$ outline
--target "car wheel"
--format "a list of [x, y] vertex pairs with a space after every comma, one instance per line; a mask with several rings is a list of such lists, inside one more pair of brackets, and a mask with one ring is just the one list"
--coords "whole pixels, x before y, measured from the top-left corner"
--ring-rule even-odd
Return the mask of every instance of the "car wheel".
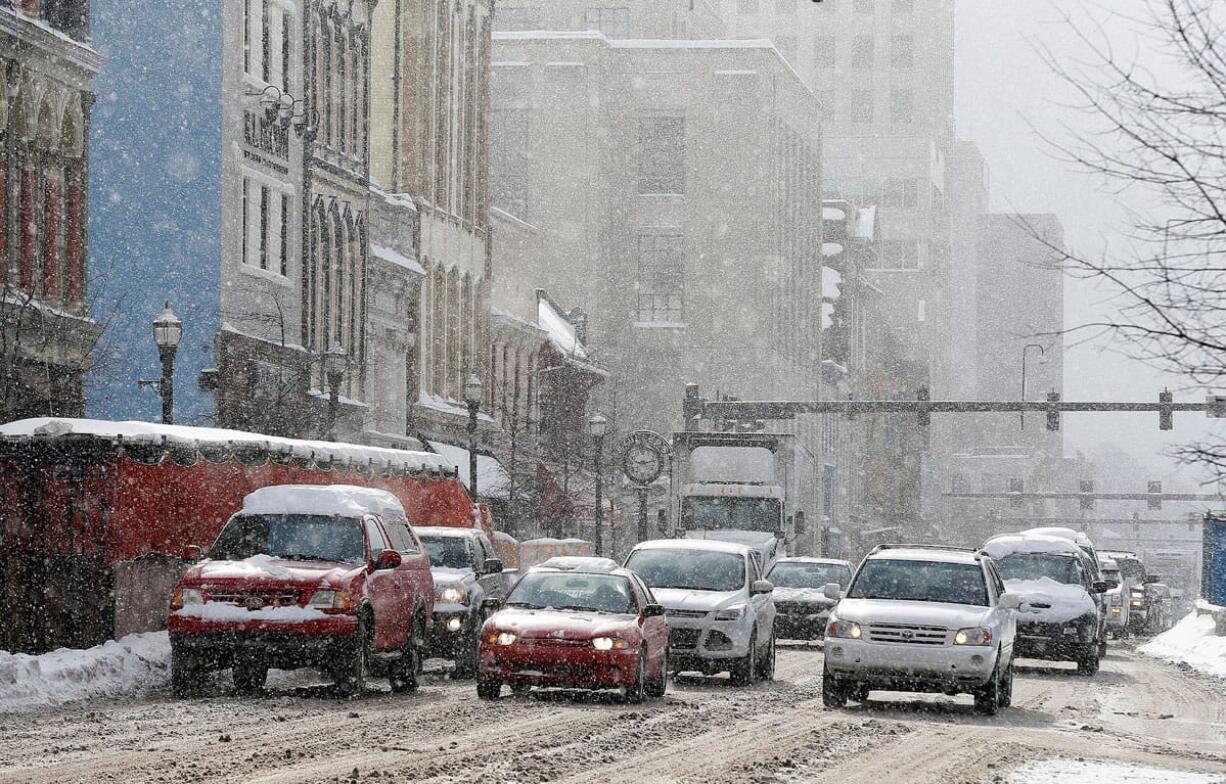
[[1002, 675], [998, 664], [987, 684], [982, 687], [974, 693], [974, 706], [977, 712], [988, 716], [992, 716], [997, 714], [1002, 704]]
[[455, 666], [453, 674], [456, 679], [467, 679], [475, 677], [478, 669], [480, 638], [478, 631], [471, 640], [462, 640], [458, 642], [455, 652]]
[[235, 659], [233, 663], [233, 682], [236, 690], [241, 694], [254, 694], [259, 692], [263, 689], [266, 682], [269, 667], [265, 661], [253, 656], [242, 656]]
[[1098, 643], [1098, 654], [1100, 659], [1107, 657], [1107, 652], [1108, 646], [1105, 638]]
[[373, 630], [364, 615], [359, 621], [352, 643], [335, 666], [334, 679], [341, 692], [347, 696], [355, 696], [364, 691], [368, 668], [370, 644], [373, 638]]
[[649, 681], [647, 691], [648, 696], [655, 698], [661, 698], [666, 695], [669, 670], [668, 650], [665, 648], [662, 659], [658, 676], [652, 677]]
[[773, 634], [769, 641], [767, 651], [760, 661], [758, 667], [758, 677], [764, 681], [773, 681], [775, 673], [777, 652], [776, 647], [776, 641]]
[[841, 709], [846, 706], [847, 698], [847, 694], [844, 688], [830, 671], [824, 667], [823, 670], [823, 703], [826, 708], [835, 709]]
[[173, 696], [180, 698], [192, 696], [200, 691], [204, 670], [198, 658], [194, 655], [172, 647], [170, 668], [171, 676], [171, 689]]
[[477, 691], [479, 699], [490, 701], [497, 700], [500, 695], [502, 684], [497, 680], [477, 678]]
[[1012, 704], [1014, 681], [1014, 668], [1011, 661], [1006, 669], [1003, 681], [1000, 702], [1000, 707], [1010, 707]]
[[638, 704], [643, 702], [645, 698], [646, 688], [646, 648], [641, 648], [639, 654], [636, 667], [635, 678], [632, 686], [624, 688], [623, 695], [624, 701], [629, 704]]
[[751, 634], [746, 657], [734, 662], [730, 670], [730, 679], [733, 685], [740, 686], [746, 686], [752, 682], [757, 670], [757, 638], [755, 629]]
[[1098, 672], [1100, 665], [1100, 661], [1096, 644], [1088, 644], [1083, 650], [1077, 661], [1077, 671], [1079, 675], [1092, 676]]

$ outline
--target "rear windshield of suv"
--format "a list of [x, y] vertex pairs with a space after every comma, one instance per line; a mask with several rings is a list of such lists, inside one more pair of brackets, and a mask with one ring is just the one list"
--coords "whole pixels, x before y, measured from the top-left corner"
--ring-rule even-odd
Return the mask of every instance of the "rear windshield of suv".
[[219, 535], [209, 554], [210, 558], [220, 560], [241, 560], [260, 554], [292, 560], [310, 560], [355, 563], [365, 560], [365, 542], [359, 519], [314, 515], [285, 514], [281, 515], [238, 515], [231, 519]]
[[767, 578], [774, 586], [784, 588], [810, 588], [819, 589], [830, 582], [846, 587], [850, 581], [851, 574], [849, 569], [843, 565], [797, 562], [780, 562], [773, 567]]
[[420, 538], [428, 554], [432, 566], [438, 568], [469, 569], [473, 564], [466, 538], [454, 536], [438, 536], [422, 535]]
[[1083, 579], [1076, 560], [1072, 557], [1038, 553], [1014, 553], [996, 561], [997, 569], [1003, 580], [1038, 580], [1046, 577], [1059, 583], [1071, 585], [1080, 585]]
[[982, 568], [978, 563], [956, 563], [898, 559], [870, 559], [863, 564], [846, 597], [852, 599], [875, 599], [934, 602], [982, 606], [988, 606], [988, 592]]
[[626, 563], [626, 567], [637, 573], [651, 589], [681, 589], [729, 592], [741, 589], [746, 583], [746, 569], [743, 556], [734, 553], [694, 550], [647, 549], [634, 551]]

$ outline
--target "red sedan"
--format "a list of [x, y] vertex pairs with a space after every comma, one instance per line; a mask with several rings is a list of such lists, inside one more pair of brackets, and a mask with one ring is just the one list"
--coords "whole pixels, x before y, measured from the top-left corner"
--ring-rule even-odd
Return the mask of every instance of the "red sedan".
[[502, 607], [483, 626], [477, 687], [480, 699], [497, 699], [505, 683], [517, 691], [537, 686], [607, 689], [619, 688], [628, 702], [640, 702], [646, 697], [662, 697], [666, 689], [668, 666], [668, 628], [663, 609], [637, 575], [604, 558], [559, 557], [533, 568], [519, 582]]

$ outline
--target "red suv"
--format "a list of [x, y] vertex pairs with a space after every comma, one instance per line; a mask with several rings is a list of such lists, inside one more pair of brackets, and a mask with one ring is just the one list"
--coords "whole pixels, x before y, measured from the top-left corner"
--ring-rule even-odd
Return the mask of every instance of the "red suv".
[[[168, 624], [172, 649], [172, 689], [179, 697], [195, 692], [206, 670], [232, 668], [235, 687], [242, 693], [262, 690], [269, 668], [319, 667], [329, 673], [347, 695], [362, 691], [368, 673], [386, 675], [394, 692], [416, 689], [422, 648], [429, 635], [433, 609], [433, 585], [428, 557], [412, 530], [399, 500], [388, 492], [363, 487], [294, 485], [263, 488], [247, 495], [242, 509], [227, 522], [206, 558], [188, 569], [173, 593]], [[188, 559], [199, 558], [199, 548], [189, 548]]]

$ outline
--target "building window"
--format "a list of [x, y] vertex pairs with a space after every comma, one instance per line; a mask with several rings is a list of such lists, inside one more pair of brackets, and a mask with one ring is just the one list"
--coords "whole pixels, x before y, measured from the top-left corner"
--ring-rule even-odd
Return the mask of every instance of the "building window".
[[653, 324], [678, 324], [684, 322], [684, 258], [683, 237], [679, 235], [641, 235], [639, 242], [638, 322]]
[[908, 35], [894, 35], [891, 39], [891, 66], [895, 68], [911, 68], [914, 63], [914, 40], [912, 36]]
[[653, 117], [639, 118], [639, 192], [646, 194], [681, 194], [685, 192], [685, 117]]
[[797, 63], [796, 59], [797, 49], [797, 39], [793, 36], [781, 36], [776, 39], [776, 47], [785, 60], [794, 67]]
[[271, 11], [268, 0], [263, 0], [261, 11], [261, 74], [264, 82], [271, 84], [273, 79], [272, 66], [273, 61], [272, 52], [271, 19], [270, 20]]
[[629, 8], [621, 8], [588, 8], [585, 13], [585, 24], [587, 30], [595, 30], [610, 38], [629, 38]]
[[836, 40], [834, 36], [824, 35], [819, 35], [815, 37], [814, 53], [814, 63], [816, 67], [823, 68], [833, 68], [836, 64]]
[[880, 263], [882, 269], [915, 269], [919, 268], [918, 259], [918, 245], [916, 241], [898, 240], [888, 240], [880, 243]]
[[244, 264], [250, 264], [249, 249], [250, 219], [249, 214], [250, 210], [249, 201], [250, 181], [246, 178], [243, 179], [242, 208], [242, 239], [241, 262]]
[[270, 195], [268, 187], [260, 186], [260, 223], [259, 227], [260, 257], [260, 269], [267, 270], [269, 266], [269, 249], [270, 239], [269, 235], [270, 221]]
[[495, 30], [508, 32], [538, 30], [542, 27], [539, 17], [534, 9], [523, 7], [504, 7], [500, 5], [496, 7], [494, 26]]
[[873, 119], [873, 91], [869, 90], [855, 90], [851, 92], [851, 107], [850, 118], [853, 123], [871, 123]]
[[281, 84], [283, 92], [290, 93], [291, 89], [291, 73], [292, 19], [289, 14], [282, 12], [280, 16], [281, 22]]
[[252, 27], [251, 8], [252, 2], [258, 2], [263, 0], [243, 0], [243, 22], [244, 28], [243, 32], [244, 48], [244, 72], [248, 74], [252, 74], [251, 50], [252, 44], [251, 25]]
[[874, 55], [874, 44], [872, 36], [862, 35], [854, 37], [851, 58], [851, 65], [853, 68], [866, 69], [873, 67]]
[[737, 0], [737, 14], [755, 14], [759, 11], [758, 4], [758, 0]]
[[913, 95], [912, 90], [892, 90], [891, 95], [891, 122], [896, 125], [904, 125], [911, 124], [914, 118]]
[[775, 0], [774, 6], [776, 15], [791, 15], [796, 13], [797, 9], [797, 4], [796, 0]]
[[853, 5], [853, 11], [855, 14], [866, 15], [872, 15], [874, 12], [874, 4], [873, 0], [854, 0]]
[[494, 205], [521, 218], [527, 218], [528, 176], [530, 145], [529, 133], [530, 125], [530, 110], [519, 108], [495, 108], [492, 113], [490, 174]]
[[280, 198], [280, 211], [279, 220], [280, 230], [279, 267], [281, 276], [288, 276], [289, 225], [290, 221], [290, 199], [288, 195], [282, 194]]

